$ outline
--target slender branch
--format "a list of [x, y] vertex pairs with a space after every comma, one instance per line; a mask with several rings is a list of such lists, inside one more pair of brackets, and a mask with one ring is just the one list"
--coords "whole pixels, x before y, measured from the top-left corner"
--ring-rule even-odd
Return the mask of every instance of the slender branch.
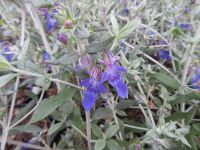
[[11, 122], [14, 109], [16, 99], [17, 95], [17, 91], [19, 84], [20, 78], [21, 77], [17, 76], [14, 90], [15, 92], [13, 95], [12, 101], [11, 102], [11, 106], [9, 112], [7, 123], [3, 131], [3, 135], [1, 141], [1, 150], [4, 150], [6, 145], [7, 137], [8, 137], [9, 129]]
[[86, 124], [87, 138], [88, 146], [88, 150], [91, 150], [92, 149], [91, 144], [91, 128], [90, 115], [90, 111], [85, 111], [86, 117]]
[[[164, 70], [176, 80], [179, 81], [177, 82], [181, 84], [181, 81], [177, 78], [178, 77], [174, 75], [171, 71], [161, 64], [156, 60], [145, 53], [140, 50], [139, 51], [140, 53], [148, 59], [150, 60], [159, 66]], [[128, 43], [123, 41], [123, 43], [127, 45], [129, 47], [133, 49], [135, 49], [135, 47], [134, 47]]]
[[[19, 70], [21, 69], [12, 68], [11, 70], [22, 75], [32, 76], [36, 77], [40, 77], [45, 76], [40, 74], [29, 72], [30, 71]], [[65, 81], [53, 78], [50, 77], [49, 80], [53, 82], [56, 82], [64, 84], [68, 86], [70, 86], [80, 90], [85, 90], [83, 88], [79, 86]]]
[[140, 130], [148, 131], [149, 129], [148, 128], [144, 128], [131, 125], [126, 124], [122, 124], [126, 127], [127, 127]]
[[[149, 115], [149, 119], [145, 112], [142, 105], [140, 103], [139, 106], [140, 108], [143, 113], [146, 117], [147, 120], [147, 117], [150, 122], [153, 128], [156, 128], [155, 122], [153, 118], [152, 112], [151, 111], [148, 107], [148, 101], [149, 100], [145, 99], [145, 103], [147, 106], [147, 110]], [[137, 82], [137, 85], [140, 91], [140, 93], [144, 95], [145, 94], [139, 82]], [[122, 51], [120, 51], [120, 55], [123, 57], [127, 64], [128, 64], [128, 60], [127, 60], [125, 55], [124, 55]], [[126, 43], [125, 41], [124, 43]], [[136, 80], [138, 80], [137, 78]]]
[[75, 126], [73, 124], [72, 127], [73, 128], [78, 132], [86, 139], [87, 139], [87, 136], [80, 130]]
[[11, 129], [20, 123], [30, 115], [32, 114], [39, 105], [43, 98], [45, 90], [43, 88], [40, 98], [34, 108], [33, 108], [24, 116], [15, 123], [14, 124], [10, 126], [10, 130]]
[[151, 120], [146, 113], [142, 105], [140, 104], [139, 103], [139, 107], [143, 114], [146, 120], [146, 122], [147, 120], [149, 124], [150, 122], [151, 127], [154, 128], [153, 124], [152, 124]]
[[[28, 10], [33, 21], [36, 28], [37, 30], [38, 28], [38, 32], [42, 38], [43, 43], [46, 51], [50, 54], [51, 59], [54, 60], [53, 53], [53, 51], [52, 51], [48, 41], [46, 37], [46, 35], [41, 22], [39, 17], [36, 11], [32, 5], [32, 4], [25, 3], [27, 4], [25, 4], [27, 9]], [[60, 84], [56, 82], [56, 84], [59, 92], [61, 89], [61, 88]], [[54, 66], [51, 66], [52, 70], [53, 73], [56, 74], [56, 70]]]
[[190, 63], [191, 63], [191, 56], [193, 53], [200, 39], [200, 22], [195, 36], [195, 42], [193, 43], [191, 48], [189, 52], [190, 52], [190, 55], [188, 55], [187, 60], [185, 62], [183, 71], [182, 80], [181, 79], [182, 84], [185, 84], [186, 79]]
[[[152, 124], [152, 127], [156, 128], [155, 122], [151, 111], [148, 106], [148, 101], [145, 97], [145, 103], [147, 106], [147, 111], [149, 115], [150, 120]], [[140, 92], [140, 93], [144, 95], [145, 94], [142, 88], [142, 87], [138, 81], [137, 84], [138, 88]], [[140, 106], [139, 106], [141, 109], [141, 106], [144, 112], [144, 109], [140, 103]], [[135, 79], [138, 80], [138, 77]]]
[[[189, 68], [191, 61], [191, 55], [193, 54], [196, 47], [200, 39], [200, 22], [197, 30], [197, 31], [195, 35], [195, 42], [193, 43], [191, 48], [189, 52], [190, 52], [190, 54], [187, 58], [187, 60], [186, 60], [184, 65], [182, 77], [181, 81], [182, 85], [186, 86], [184, 85], [186, 85], [186, 80]], [[185, 103], [182, 103], [181, 106], [181, 111], [184, 112], [185, 110]], [[184, 120], [182, 120], [182, 124], [184, 124]]]
[[20, 46], [22, 47], [24, 43], [25, 33], [25, 23], [26, 13], [24, 9], [22, 7], [21, 12], [22, 19], [21, 22], [21, 37]]
[[[111, 109], [113, 116], [114, 119], [116, 124], [119, 126], [119, 124], [116, 114], [114, 107], [114, 101], [112, 104], [109, 99], [107, 99], [107, 103], [108, 103]], [[122, 134], [123, 133], [119, 132], [119, 136], [120, 140], [123, 140]]]

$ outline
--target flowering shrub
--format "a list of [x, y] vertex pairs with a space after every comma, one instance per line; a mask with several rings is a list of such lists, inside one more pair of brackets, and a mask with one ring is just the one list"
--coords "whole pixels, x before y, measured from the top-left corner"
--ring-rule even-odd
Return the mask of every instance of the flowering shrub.
[[104, 0], [72, 0], [6, 1], [1, 0], [0, 11], [0, 104], [1, 150], [24, 149], [52, 149], [66, 150], [70, 149], [85, 150], [156, 150], [175, 149], [186, 150], [192, 149], [196, 150], [200, 149], [199, 143], [200, 135], [200, 111], [199, 107], [200, 93], [200, 64], [199, 60], [200, 26], [199, 18], [200, 0], [188, 0], [184, 1], [178, 0], [159, 1], [151, 0]]

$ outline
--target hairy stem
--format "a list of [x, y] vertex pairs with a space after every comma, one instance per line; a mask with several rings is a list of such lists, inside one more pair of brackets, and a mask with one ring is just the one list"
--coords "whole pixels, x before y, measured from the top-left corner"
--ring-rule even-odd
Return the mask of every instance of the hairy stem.
[[[37, 73], [35, 73], [31, 72], [18, 69], [14, 68], [11, 69], [11, 70], [22, 75], [32, 76], [36, 77], [40, 77], [45, 76]], [[50, 77], [49, 80], [53, 82], [56, 82], [64, 84], [68, 86], [70, 86], [80, 90], [85, 90], [83, 88], [79, 86], [65, 81], [53, 78]]]
[[32, 114], [39, 105], [43, 98], [45, 90], [43, 89], [39, 100], [35, 106], [35, 107], [30, 110], [27, 114], [17, 121], [17, 122], [10, 126], [10, 130], [11, 129], [16, 126], [20, 123], [30, 115]]
[[[107, 103], [108, 103], [111, 109], [113, 116], [114, 119], [116, 124], [119, 126], [119, 123], [116, 115], [114, 103], [115, 102], [111, 103], [109, 99], [107, 99]], [[122, 142], [123, 138], [123, 137], [121, 132], [119, 130], [119, 137]]]
[[85, 111], [86, 117], [86, 126], [87, 138], [88, 146], [88, 150], [91, 150], [92, 146], [91, 148], [91, 128], [90, 115], [90, 111]]
[[[195, 42], [193, 43], [191, 48], [189, 52], [191, 54], [189, 55], [188, 55], [187, 59], [184, 64], [183, 72], [181, 82], [183, 86], [186, 86], [186, 80], [189, 68], [191, 61], [191, 55], [193, 54], [196, 47], [200, 39], [200, 22], [197, 30], [197, 31], [195, 35]], [[185, 103], [182, 103], [181, 106], [181, 111], [184, 112], [185, 110]], [[182, 120], [182, 124], [184, 125], [184, 120]], [[187, 50], [186, 52], [188, 52]]]

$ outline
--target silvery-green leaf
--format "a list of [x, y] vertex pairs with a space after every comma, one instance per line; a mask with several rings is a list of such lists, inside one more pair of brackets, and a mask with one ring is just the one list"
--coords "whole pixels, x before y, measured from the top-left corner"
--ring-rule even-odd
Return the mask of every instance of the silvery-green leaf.
[[98, 139], [95, 144], [95, 146], [94, 150], [103, 150], [105, 146], [105, 140], [103, 139]]
[[7, 75], [0, 76], [0, 88], [7, 84], [7, 83], [15, 77], [16, 77], [17, 74], [5, 74]]
[[52, 125], [51, 126], [48, 131], [47, 135], [50, 136], [54, 133], [58, 131], [58, 130], [62, 130], [64, 126], [62, 125], [64, 125], [63, 122], [60, 122]]
[[8, 71], [12, 69], [13, 68], [15, 68], [2, 56], [0, 56], [0, 71]]
[[115, 135], [116, 133], [119, 129], [119, 125], [115, 124], [117, 125], [113, 125], [108, 128], [105, 133], [107, 139], [108, 139]]
[[35, 84], [42, 87], [46, 90], [50, 87], [51, 83], [50, 79], [48, 78], [50, 77], [44, 76], [40, 76], [42, 77], [38, 77], [35, 81]]
[[112, 29], [115, 36], [117, 36], [119, 31], [118, 30], [118, 24], [116, 19], [113, 13], [111, 13], [110, 18], [112, 25]]
[[129, 22], [121, 29], [120, 29], [119, 33], [116, 38], [118, 40], [119, 40], [126, 37], [130, 34], [136, 29], [138, 28], [140, 24], [140, 20], [136, 19], [134, 20], [133, 20]]
[[110, 150], [122, 150], [122, 149], [118, 143], [119, 142], [117, 142], [114, 140], [112, 139], [110, 139], [106, 141], [106, 147]]
[[89, 44], [89, 45], [86, 49], [88, 53], [93, 53], [100, 52], [107, 48], [110, 48], [110, 44], [111, 45], [114, 38], [115, 37], [111, 37], [111, 38], [106, 39], [102, 41], [95, 41]]

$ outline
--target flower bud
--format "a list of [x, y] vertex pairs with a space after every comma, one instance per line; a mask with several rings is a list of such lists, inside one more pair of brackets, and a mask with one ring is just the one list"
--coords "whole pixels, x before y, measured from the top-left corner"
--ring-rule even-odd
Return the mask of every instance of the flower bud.
[[73, 21], [71, 19], [67, 19], [64, 23], [64, 26], [68, 29], [74, 28], [73, 27]]
[[66, 45], [67, 45], [68, 41], [68, 39], [67, 35], [63, 33], [59, 33], [57, 36], [57, 39], [62, 43]]

